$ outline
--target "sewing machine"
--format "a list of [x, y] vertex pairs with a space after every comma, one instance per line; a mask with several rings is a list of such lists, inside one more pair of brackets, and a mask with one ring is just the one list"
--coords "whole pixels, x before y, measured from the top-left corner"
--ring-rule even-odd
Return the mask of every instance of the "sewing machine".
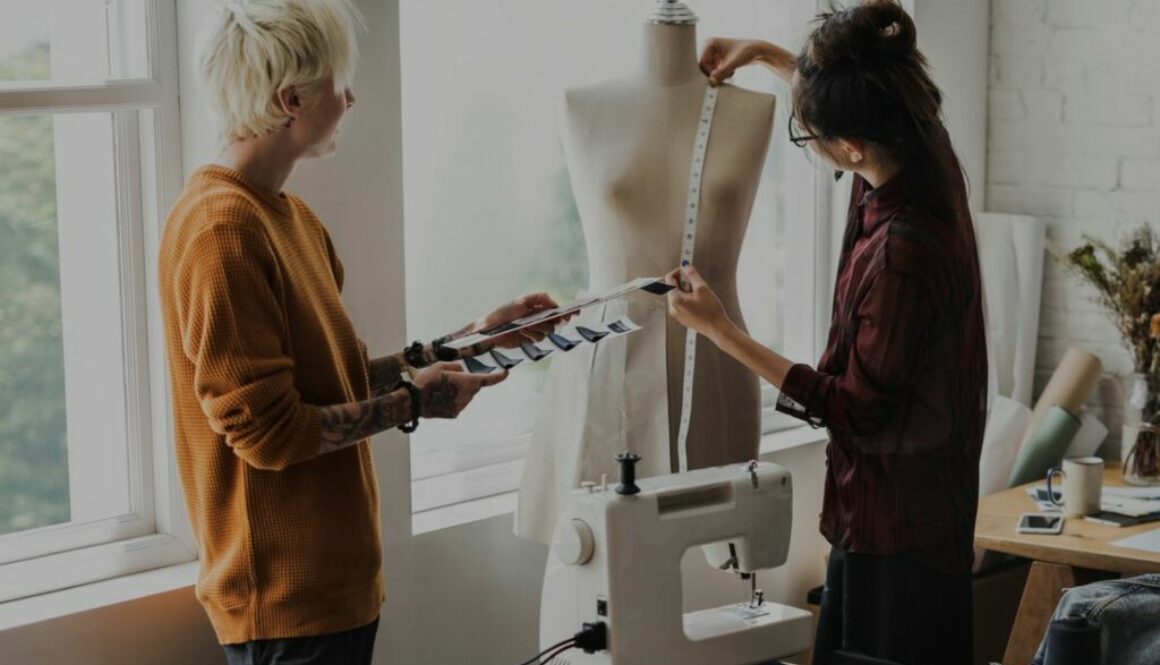
[[[707, 469], [635, 482], [633, 465], [639, 456], [621, 455], [622, 475], [617, 487], [588, 483], [572, 493], [556, 527], [544, 589], [541, 617], [541, 643], [543, 649], [580, 631], [584, 624], [606, 624], [607, 649], [590, 653], [574, 649], [546, 662], [552, 665], [755, 665], [802, 652], [811, 646], [813, 622], [807, 611], [765, 601], [756, 584], [756, 571], [781, 566], [787, 559], [792, 505], [792, 484], [788, 471], [774, 464], [760, 462]], [[703, 545], [708, 565], [731, 571], [749, 583], [749, 601], [684, 614], [681, 561], [687, 549]]]

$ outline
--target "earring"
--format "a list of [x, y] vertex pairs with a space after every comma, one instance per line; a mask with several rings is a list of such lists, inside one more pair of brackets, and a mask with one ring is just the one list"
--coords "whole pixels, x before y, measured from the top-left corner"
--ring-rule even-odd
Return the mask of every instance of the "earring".
[[295, 118], [291, 117], [289, 118], [288, 118], [284, 125], [284, 127], [289, 128], [293, 123], [295, 119]]
[[851, 161], [856, 164], [860, 163], [864, 156], [860, 153], [854, 153], [851, 157]]

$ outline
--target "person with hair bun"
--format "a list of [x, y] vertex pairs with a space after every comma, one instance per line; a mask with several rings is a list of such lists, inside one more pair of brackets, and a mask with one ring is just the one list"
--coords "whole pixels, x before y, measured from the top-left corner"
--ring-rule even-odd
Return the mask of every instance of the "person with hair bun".
[[754, 341], [729, 320], [718, 300], [692, 266], [681, 266], [667, 277], [676, 286], [683, 271], [690, 289], [669, 292], [669, 313], [781, 389], [778, 409], [830, 431], [821, 531], [831, 544], [813, 662], [826, 665], [835, 651], [850, 651], [907, 665], [972, 664], [972, 557], [978, 494], [978, 468], [986, 411], [987, 364], [979, 264], [964, 175], [941, 117], [941, 95], [916, 44], [916, 25], [896, 1], [873, 0], [822, 15], [798, 56], [765, 41], [712, 39], [703, 52], [702, 67], [714, 86], [748, 63], [762, 63], [792, 84], [790, 137], [838, 174], [855, 173], [838, 271], [828, 343], [816, 368], [794, 363]]
[[[300, 161], [336, 152], [340, 122], [356, 101], [350, 87], [357, 60], [356, 31], [362, 20], [350, 0], [231, 0], [215, 7], [200, 36], [197, 63], [201, 87], [219, 124], [221, 152], [215, 161], [194, 171], [168, 217], [160, 247], [159, 278], [171, 389], [176, 458], [201, 565], [196, 591], [231, 665], [370, 664], [383, 594], [378, 490], [368, 437], [391, 428], [413, 431], [424, 418], [455, 418], [481, 389], [505, 379], [506, 372], [472, 376], [452, 361], [490, 348], [477, 345], [463, 354], [443, 346], [453, 338], [557, 305], [545, 293], [523, 296], [451, 335], [371, 360], [340, 299], [346, 273], [326, 228], [304, 201], [281, 189]], [[524, 336], [539, 341], [554, 327], [551, 322], [497, 339], [499, 346], [517, 346]]]

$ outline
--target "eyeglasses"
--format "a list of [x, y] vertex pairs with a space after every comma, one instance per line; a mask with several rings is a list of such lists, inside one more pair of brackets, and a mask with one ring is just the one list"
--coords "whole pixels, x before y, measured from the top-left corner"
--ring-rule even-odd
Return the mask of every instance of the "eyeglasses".
[[788, 137], [790, 142], [794, 145], [800, 148], [805, 148], [810, 141], [817, 140], [822, 138], [816, 135], [803, 133], [800, 125], [796, 120], [796, 114], [791, 113], [789, 117], [788, 126]]
[[[789, 118], [788, 127], [788, 137], [790, 142], [799, 148], [805, 149], [810, 141], [817, 141], [823, 137], [817, 135], [804, 133], [800, 125], [796, 120], [796, 115], [791, 113]], [[820, 170], [828, 170], [831, 168], [813, 150], [805, 150], [806, 157], [814, 166]], [[844, 171], [838, 170], [833, 170], [833, 175], [835, 182], [840, 180], [844, 174]]]

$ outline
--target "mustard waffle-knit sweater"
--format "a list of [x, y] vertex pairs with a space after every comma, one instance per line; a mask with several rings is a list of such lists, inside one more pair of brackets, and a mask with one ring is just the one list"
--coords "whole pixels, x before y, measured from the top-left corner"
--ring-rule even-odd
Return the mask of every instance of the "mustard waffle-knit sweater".
[[261, 639], [323, 635], [362, 626], [375, 620], [383, 601], [377, 483], [367, 442], [322, 456], [318, 407], [368, 399], [368, 358], [340, 299], [344, 273], [324, 226], [298, 198], [264, 191], [231, 169], [207, 165], [193, 174], [168, 218], [161, 245], [159, 275], [173, 403], [176, 454], [188, 511], [198, 544], [201, 567], [196, 591], [223, 645]]

